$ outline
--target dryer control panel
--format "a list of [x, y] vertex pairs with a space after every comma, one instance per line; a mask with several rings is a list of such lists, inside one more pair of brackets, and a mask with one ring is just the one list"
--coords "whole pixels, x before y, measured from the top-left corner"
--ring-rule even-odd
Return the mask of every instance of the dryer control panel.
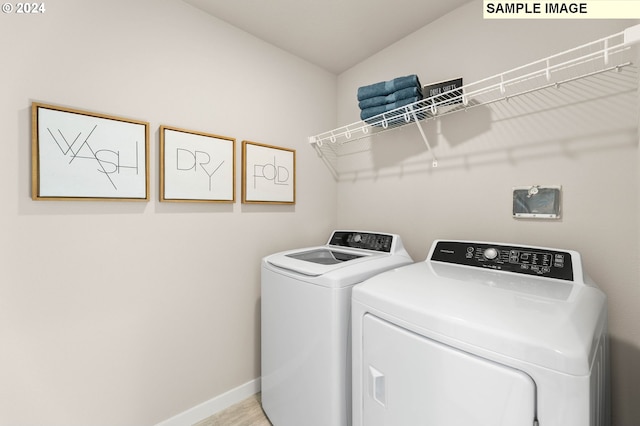
[[338, 246], [385, 252], [390, 253], [392, 248], [393, 239], [393, 235], [352, 231], [335, 231], [332, 236], [328, 244]]
[[573, 275], [572, 258], [570, 253], [551, 249], [535, 248], [517, 246], [499, 245], [488, 243], [452, 241], [439, 241], [434, 249], [430, 260], [517, 273], [573, 281]]

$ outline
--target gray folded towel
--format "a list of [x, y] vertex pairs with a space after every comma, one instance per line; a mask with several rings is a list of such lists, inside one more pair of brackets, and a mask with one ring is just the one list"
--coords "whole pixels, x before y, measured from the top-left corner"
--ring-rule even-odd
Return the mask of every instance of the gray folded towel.
[[395, 92], [386, 96], [378, 96], [370, 98], [365, 99], [359, 102], [359, 106], [361, 110], [377, 106], [394, 103], [394, 102], [408, 98], [417, 97], [422, 98], [422, 93], [421, 88], [417, 87], [407, 87], [409, 88], [402, 89]]
[[360, 114], [361, 120], [366, 120], [377, 115], [408, 105], [415, 102], [419, 101], [422, 97], [415, 96], [408, 98], [402, 99], [392, 103], [373, 107], [369, 108], [363, 109]]
[[421, 86], [417, 75], [407, 75], [409, 76], [399, 77], [389, 81], [381, 82], [370, 85], [359, 87], [357, 93], [357, 97], [358, 101], [379, 96], [386, 96], [405, 88], [413, 87], [417, 87], [421, 88]]

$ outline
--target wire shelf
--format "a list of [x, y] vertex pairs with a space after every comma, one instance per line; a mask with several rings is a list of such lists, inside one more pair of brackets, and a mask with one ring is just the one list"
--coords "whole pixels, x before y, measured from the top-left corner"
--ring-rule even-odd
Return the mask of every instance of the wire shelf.
[[[631, 52], [634, 43], [640, 40], [640, 24], [623, 31], [510, 70], [416, 102], [362, 121], [358, 121], [308, 138], [309, 142], [327, 165], [336, 179], [340, 176], [338, 161], [341, 156], [351, 154], [356, 150], [364, 149], [361, 142], [358, 147], [350, 146], [353, 142], [413, 124], [417, 126], [426, 145], [433, 157], [433, 166], [437, 168], [437, 161], [422, 128], [421, 123], [446, 115], [497, 102], [507, 102], [511, 99], [545, 91], [560, 89], [580, 80], [589, 82], [587, 86], [582, 85], [585, 91], [584, 96], [589, 96], [589, 91], [595, 96], [601, 96], [601, 91], [608, 88], [597, 88], [600, 84], [615, 87], [616, 83], [610, 83], [611, 79], [622, 78], [628, 86], [630, 67], [633, 84], [637, 87], [637, 72]], [[611, 74], [610, 78], [602, 79], [603, 74]]]

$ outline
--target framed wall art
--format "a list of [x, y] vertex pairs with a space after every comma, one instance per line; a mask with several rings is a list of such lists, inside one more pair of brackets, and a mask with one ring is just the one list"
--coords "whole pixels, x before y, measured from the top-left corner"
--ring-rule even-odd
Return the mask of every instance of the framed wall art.
[[296, 171], [295, 156], [295, 150], [247, 141], [243, 141], [243, 166], [242, 175], [243, 179], [242, 194], [242, 203], [250, 203], [295, 204], [295, 175]]
[[235, 139], [228, 137], [165, 126], [160, 126], [160, 201], [185, 202], [222, 202], [231, 203], [235, 202]]
[[32, 199], [37, 200], [116, 200], [149, 201], [149, 124], [146, 122], [33, 102], [32, 107]]

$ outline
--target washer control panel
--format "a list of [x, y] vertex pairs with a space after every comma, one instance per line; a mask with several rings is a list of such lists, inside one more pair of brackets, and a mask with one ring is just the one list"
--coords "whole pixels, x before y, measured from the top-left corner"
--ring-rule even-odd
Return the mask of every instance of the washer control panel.
[[377, 251], [390, 253], [392, 248], [393, 239], [393, 235], [351, 231], [335, 231], [328, 244], [331, 245]]
[[548, 249], [513, 246], [474, 242], [444, 241], [439, 241], [434, 249], [430, 260], [518, 273], [572, 281], [573, 277], [572, 259], [570, 253]]

